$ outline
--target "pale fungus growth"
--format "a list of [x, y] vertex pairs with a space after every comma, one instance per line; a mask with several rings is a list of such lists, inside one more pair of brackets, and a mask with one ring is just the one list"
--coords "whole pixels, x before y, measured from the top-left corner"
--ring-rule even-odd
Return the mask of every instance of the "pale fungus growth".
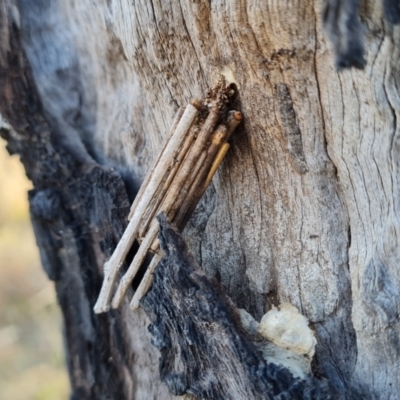
[[[316, 341], [311, 330], [307, 327], [307, 319], [298, 313], [296, 308], [289, 304], [279, 306], [286, 311], [279, 311], [275, 308], [267, 313], [259, 324], [246, 310], [239, 309], [239, 314], [242, 325], [251, 338], [253, 342], [263, 354], [263, 358], [268, 362], [288, 368], [295, 377], [299, 377], [303, 379], [311, 375], [311, 363]], [[285, 340], [285, 347], [275, 339], [281, 334], [286, 335], [288, 330], [291, 330], [290, 336], [302, 337], [306, 336], [308, 341], [308, 336], [311, 335], [313, 342], [312, 350], [305, 353], [301, 353], [293, 349], [306, 348], [307, 344], [298, 345], [297, 341], [295, 346], [293, 346], [293, 338], [290, 342], [290, 346], [287, 346], [288, 339]], [[306, 324], [295, 321], [298, 317], [302, 317]], [[287, 316], [291, 317], [291, 313], [298, 316], [293, 319], [288, 320]], [[306, 328], [309, 332], [308, 335], [304, 335]], [[271, 324], [271, 314], [275, 321]], [[285, 318], [286, 322], [283, 321], [282, 314]], [[266, 330], [268, 333], [268, 338], [265, 334]], [[290, 306], [294, 309], [290, 311]]]
[[296, 307], [289, 303], [283, 303], [278, 308], [274, 308], [267, 312], [262, 318], [257, 331], [264, 337], [280, 347], [285, 348], [295, 353], [312, 358], [315, 352], [316, 339], [313, 332], [308, 326], [308, 319], [300, 313]]

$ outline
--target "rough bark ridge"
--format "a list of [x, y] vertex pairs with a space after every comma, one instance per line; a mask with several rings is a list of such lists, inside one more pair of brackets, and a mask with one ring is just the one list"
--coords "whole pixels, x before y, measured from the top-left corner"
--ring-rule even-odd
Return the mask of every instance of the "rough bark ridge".
[[[112, 351], [110, 371], [121, 366], [123, 373], [116, 374], [127, 398], [169, 398], [167, 390], [154, 379], [157, 354], [149, 345], [144, 312], [129, 313], [124, 305], [120, 312], [95, 318], [90, 311], [101, 276], [101, 267], [121, 231], [128, 198], [119, 175], [99, 165], [115, 166], [138, 185], [156, 153], [168, 125], [177, 107], [203, 95], [221, 73], [236, 81], [246, 124], [235, 137], [228, 157], [184, 233], [186, 241], [206, 274], [217, 277], [234, 303], [258, 318], [274, 304], [290, 302], [312, 321], [318, 341], [314, 371], [328, 378], [338, 392], [347, 398], [396, 398], [400, 389], [399, 346], [400, 281], [399, 164], [399, 57], [400, 30], [389, 23], [398, 21], [398, 8], [393, 0], [360, 2], [361, 22], [364, 27], [365, 70], [336, 71], [331, 47], [324, 36], [321, 21], [326, 2], [309, 0], [301, 2], [242, 0], [181, 2], [177, 0], [154, 1], [102, 0], [97, 2], [28, 0], [2, 0], [0, 25], [1, 111], [17, 133], [9, 133], [10, 150], [19, 151], [36, 188], [31, 197], [33, 220], [40, 237], [45, 268], [61, 277], [57, 284], [65, 314], [85, 322], [72, 342], [82, 344], [79, 350], [71, 346], [70, 364], [79, 360], [79, 379], [74, 379], [74, 390], [94, 393], [96, 384], [104, 385], [105, 370], [96, 357]], [[65, 273], [84, 294], [82, 299], [69, 293]], [[100, 213], [100, 204], [105, 205], [115, 213]], [[333, 8], [344, 2], [331, 0]], [[123, 352], [126, 365], [117, 358]], [[382, 18], [384, 10], [393, 20]]]

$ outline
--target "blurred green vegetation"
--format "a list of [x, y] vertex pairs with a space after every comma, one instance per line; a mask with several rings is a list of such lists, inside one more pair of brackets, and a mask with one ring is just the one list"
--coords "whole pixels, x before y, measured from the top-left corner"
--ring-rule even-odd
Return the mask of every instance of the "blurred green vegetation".
[[1, 140], [0, 145], [0, 399], [15, 400], [64, 400], [69, 398], [69, 383], [65, 367], [61, 330], [62, 322], [53, 284], [46, 276], [41, 266], [38, 252], [29, 219], [27, 192], [31, 187], [17, 156], [10, 157], [5, 149], [5, 142]]

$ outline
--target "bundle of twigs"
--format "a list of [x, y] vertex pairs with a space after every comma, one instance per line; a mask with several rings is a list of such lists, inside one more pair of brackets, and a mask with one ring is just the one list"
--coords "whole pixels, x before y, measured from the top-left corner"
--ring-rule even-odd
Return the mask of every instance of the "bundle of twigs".
[[[134, 278], [138, 272], [148, 252], [155, 253], [152, 260], [131, 301], [131, 308], [138, 308], [140, 299], [147, 293], [152, 284], [153, 273], [162, 256], [158, 240], [159, 225], [155, 217], [163, 211], [167, 218], [182, 230], [185, 226], [229, 148], [228, 139], [243, 118], [240, 111], [229, 110], [230, 99], [235, 94], [233, 89], [220, 82], [216, 88], [210, 91], [206, 99], [202, 102], [194, 100], [186, 108], [178, 111], [161, 152], [147, 175], [131, 208], [128, 225], [113, 254], [104, 267], [104, 279], [100, 294], [94, 309], [95, 313], [106, 312], [111, 308], [118, 308]], [[121, 279], [112, 300], [113, 288], [120, 269], [135, 240], [141, 245], [128, 269]]]

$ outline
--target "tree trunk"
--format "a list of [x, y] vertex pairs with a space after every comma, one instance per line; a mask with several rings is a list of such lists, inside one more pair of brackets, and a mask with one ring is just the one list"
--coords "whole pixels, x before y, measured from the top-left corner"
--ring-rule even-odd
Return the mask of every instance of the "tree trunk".
[[[245, 309], [258, 320], [274, 305], [291, 302], [309, 319], [318, 342], [312, 368], [316, 377], [327, 379], [336, 394], [347, 399], [396, 399], [400, 390], [399, 339], [400, 285], [399, 152], [399, 29], [383, 19], [380, 1], [364, 0], [360, 12], [365, 31], [365, 68], [336, 71], [334, 51], [322, 28], [322, 0], [297, 2], [241, 0], [213, 1], [90, 1], [0, 0], [0, 112], [13, 128], [1, 130], [11, 153], [18, 153], [35, 188], [29, 195], [32, 219], [44, 269], [55, 283], [64, 318], [69, 371], [74, 399], [166, 399], [175, 397], [160, 380], [157, 349], [150, 344], [149, 319], [144, 310], [130, 311], [128, 298], [120, 309], [96, 316], [92, 310], [101, 286], [103, 265], [122, 234], [131, 201], [159, 149], [176, 109], [201, 96], [223, 75], [238, 87], [240, 108], [246, 119], [233, 138], [230, 152], [183, 233], [189, 249], [207, 276], [217, 278], [236, 307]], [[211, 394], [185, 385], [174, 393], [190, 393], [210, 399]], [[228, 385], [220, 398], [243, 398], [236, 387]], [[153, 319], [150, 299], [145, 307]], [[202, 352], [205, 361], [214, 353]], [[248, 396], [261, 396], [257, 389]]]

